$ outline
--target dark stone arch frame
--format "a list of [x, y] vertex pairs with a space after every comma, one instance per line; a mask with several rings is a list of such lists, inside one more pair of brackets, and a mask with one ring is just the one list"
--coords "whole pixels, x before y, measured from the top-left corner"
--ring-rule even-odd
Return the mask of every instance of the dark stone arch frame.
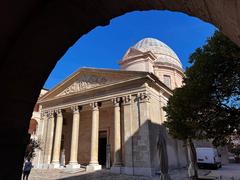
[[0, 179], [20, 179], [24, 151], [29, 137], [27, 134], [28, 125], [35, 102], [37, 101], [38, 95], [45, 81], [58, 60], [76, 40], [97, 26], [101, 26], [109, 24], [110, 19], [135, 10], [153, 10], [151, 9], [178, 11], [193, 16], [198, 17], [204, 21], [212, 23], [232, 39], [236, 44], [240, 45], [240, 11], [240, 4], [238, 0], [228, 1], [221, 0], [217, 1], [211, 0], [207, 1], [203, 0], [194, 1], [176, 0], [93, 0], [89, 1], [85, 0], [58, 0], [48, 1], [34, 0], [29, 3], [29, 1], [20, 1], [13, 4], [6, 0], [2, 2], [2, 9], [0, 37], [1, 37], [0, 50], [0, 56], [1, 60], [0, 69], [0, 74], [2, 78], [2, 86], [0, 91], [2, 96], [2, 105], [0, 110], [1, 116], [0, 138], [1, 148], [1, 152], [3, 156], [1, 167]]

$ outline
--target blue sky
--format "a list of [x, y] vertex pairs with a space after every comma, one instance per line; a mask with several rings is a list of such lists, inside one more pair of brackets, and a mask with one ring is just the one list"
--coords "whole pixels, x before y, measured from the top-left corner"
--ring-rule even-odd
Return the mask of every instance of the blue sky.
[[120, 69], [117, 63], [123, 56], [128, 48], [132, 46], [145, 37], [151, 37], [159, 39], [173, 49], [183, 64], [184, 69], [189, 66], [188, 61], [189, 55], [198, 47], [202, 46], [206, 41], [207, 37], [211, 36], [216, 28], [210, 24], [204, 22], [196, 18], [180, 13], [165, 11], [145, 11], [143, 12], [133, 12], [111, 20], [110, 25], [103, 27], [98, 27], [82, 37], [72, 46], [58, 62], [45, 84], [44, 87], [50, 89], [66, 78], [81, 67], [109, 68], [114, 69]]

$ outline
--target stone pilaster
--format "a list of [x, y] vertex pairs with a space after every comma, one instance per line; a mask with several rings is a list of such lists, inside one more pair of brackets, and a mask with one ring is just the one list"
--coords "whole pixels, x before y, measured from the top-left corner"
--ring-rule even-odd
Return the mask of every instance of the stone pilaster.
[[78, 157], [78, 145], [79, 133], [80, 117], [80, 109], [82, 109], [78, 106], [74, 106], [70, 108], [73, 110], [73, 115], [72, 132], [71, 145], [70, 160], [69, 165], [68, 163], [67, 168], [71, 168], [72, 169], [76, 168], [80, 168], [80, 164], [79, 164], [77, 159]]
[[40, 134], [39, 138], [41, 141], [41, 146], [43, 150], [40, 151], [39, 156], [39, 168], [44, 168], [44, 163], [45, 149], [46, 145], [47, 129], [47, 116], [46, 112], [41, 112], [41, 118], [40, 118], [42, 122], [42, 134]]
[[162, 93], [160, 93], [160, 124], [164, 123], [164, 122], [166, 119], [165, 114], [166, 116], [166, 113], [163, 109], [163, 108], [165, 105], [163, 101], [164, 101]]
[[124, 159], [124, 173], [127, 174], [133, 175], [133, 155], [132, 138], [133, 134], [132, 129], [132, 100], [131, 95], [128, 95], [123, 97], [123, 110], [124, 128]]
[[90, 161], [88, 166], [87, 167], [87, 171], [90, 171], [97, 170], [101, 169], [101, 165], [99, 165], [98, 160], [98, 150], [99, 132], [99, 104], [98, 102], [94, 102], [89, 105], [92, 107], [92, 121], [91, 138], [91, 142], [90, 157]]
[[60, 166], [60, 158], [61, 142], [62, 133], [63, 119], [62, 110], [60, 109], [56, 110], [55, 111], [57, 115], [56, 124], [55, 136], [54, 143], [53, 156], [51, 166], [53, 168], [59, 168]]
[[140, 112], [139, 110], [140, 114], [140, 118], [139, 116], [140, 122], [140, 126], [144, 123], [145, 123], [146, 120], [150, 120], [150, 95], [146, 93], [139, 93], [137, 96], [137, 97], [139, 104]]
[[[44, 126], [44, 114], [42, 111], [40, 114], [40, 118], [38, 122], [36, 133], [36, 140], [40, 141], [40, 140], [42, 141]], [[34, 157], [33, 162], [36, 168], [42, 168], [41, 160], [42, 154], [41, 150], [36, 150], [35, 154], [36, 153], [35, 159]], [[41, 146], [42, 148], [42, 144], [41, 142]]]
[[47, 112], [47, 122], [45, 128], [46, 126], [46, 132], [47, 130], [46, 135], [45, 148], [44, 161], [44, 168], [48, 168], [50, 164], [52, 155], [53, 140], [54, 130], [54, 112], [55, 111], [51, 110]]
[[139, 127], [137, 132], [135, 135], [135, 139], [133, 144], [134, 146], [134, 166], [136, 167], [134, 170], [135, 174], [140, 175], [147, 175], [151, 176], [153, 171], [151, 167], [151, 163], [150, 138], [149, 140], [150, 134], [150, 126], [149, 126], [151, 121], [150, 110], [150, 95], [146, 92], [141, 92], [143, 93], [138, 93], [135, 101], [138, 103], [138, 109], [139, 115], [138, 113]]
[[120, 97], [112, 99], [112, 100], [114, 107], [114, 144], [113, 148], [114, 154], [114, 160], [112, 168], [111, 166], [111, 171], [113, 172], [120, 173], [120, 168], [122, 163], [121, 160], [121, 130], [120, 113], [120, 100], [122, 99], [118, 98]]

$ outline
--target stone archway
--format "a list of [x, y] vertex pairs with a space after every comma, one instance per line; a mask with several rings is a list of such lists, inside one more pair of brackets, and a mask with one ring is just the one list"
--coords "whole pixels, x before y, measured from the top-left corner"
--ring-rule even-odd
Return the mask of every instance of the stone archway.
[[93, 0], [89, 1], [85, 0], [63, 0], [43, 1], [39, 0], [25, 1], [17, 1], [12, 5], [12, 1], [4, 0], [1, 4], [1, 21], [0, 35], [1, 39], [0, 48], [0, 72], [2, 87], [0, 91], [2, 96], [2, 105], [0, 111], [1, 115], [0, 140], [2, 156], [4, 155], [1, 167], [0, 179], [19, 179], [21, 172], [24, 151], [28, 138], [27, 133], [29, 121], [33, 107], [38, 97], [39, 92], [48, 76], [58, 60], [76, 40], [93, 29], [97, 26], [107, 25], [112, 18], [122, 15], [125, 13], [138, 10], [150, 10], [154, 9], [176, 11], [182, 12], [199, 18], [216, 26], [237, 44], [240, 45], [240, 2], [237, 0], [228, 1], [224, 0], [197, 0], [140, 0]]

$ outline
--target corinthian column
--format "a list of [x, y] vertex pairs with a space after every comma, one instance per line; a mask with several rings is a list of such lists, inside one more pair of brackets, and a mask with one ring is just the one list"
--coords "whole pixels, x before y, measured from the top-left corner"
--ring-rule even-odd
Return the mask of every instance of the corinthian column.
[[90, 171], [97, 170], [101, 169], [101, 165], [99, 165], [98, 160], [98, 150], [99, 132], [99, 107], [97, 102], [93, 102], [95, 103], [91, 103], [90, 105], [92, 108], [92, 121], [91, 138], [91, 142], [90, 157], [90, 161], [88, 166], [87, 167], [87, 171]]
[[62, 135], [62, 131], [63, 119], [62, 110], [59, 109], [55, 111], [57, 115], [56, 124], [55, 137], [54, 144], [53, 157], [51, 167], [54, 168], [59, 168], [60, 166], [60, 161], [59, 163], [60, 156], [61, 140]]
[[114, 154], [114, 160], [112, 168], [111, 166], [111, 171], [116, 173], [120, 173], [121, 161], [121, 133], [120, 116], [120, 98], [114, 98], [112, 100], [114, 107], [114, 148], [113, 146]]
[[78, 143], [79, 133], [80, 117], [80, 110], [79, 106], [73, 106], [71, 108], [73, 112], [73, 116], [72, 131], [71, 146], [70, 161], [68, 165], [67, 164], [67, 168], [80, 168], [80, 164], [79, 164], [77, 159], [78, 155]]

